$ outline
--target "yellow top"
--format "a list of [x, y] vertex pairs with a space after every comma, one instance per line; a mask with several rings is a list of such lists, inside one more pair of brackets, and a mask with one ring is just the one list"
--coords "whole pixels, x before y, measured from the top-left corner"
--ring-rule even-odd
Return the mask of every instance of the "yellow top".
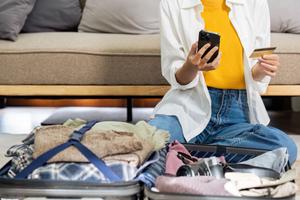
[[225, 5], [225, 0], [201, 0], [204, 7], [202, 14], [205, 24], [205, 28], [207, 31], [216, 32], [220, 34], [221, 38], [220, 49], [219, 51], [222, 52], [222, 56], [220, 64], [217, 69], [212, 71], [204, 72], [205, 79], [208, 86], [221, 89], [245, 89], [244, 71], [243, 56], [243, 48], [239, 38], [229, 18], [229, 14], [230, 8]]

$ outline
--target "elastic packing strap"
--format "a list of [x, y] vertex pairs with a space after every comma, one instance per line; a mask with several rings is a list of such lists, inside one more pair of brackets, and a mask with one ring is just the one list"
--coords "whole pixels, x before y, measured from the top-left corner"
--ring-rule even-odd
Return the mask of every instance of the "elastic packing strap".
[[78, 149], [89, 161], [111, 181], [121, 181], [120, 177], [119, 177], [99, 158], [85, 146], [82, 144], [80, 142], [84, 134], [94, 126], [97, 122], [96, 121], [92, 121], [88, 123], [85, 126], [79, 130], [74, 131], [69, 140], [65, 143], [53, 148], [46, 152], [41, 155], [36, 159], [29, 165], [19, 173], [17, 174], [15, 178], [18, 179], [24, 179], [36, 169], [42, 166], [49, 160], [54, 156], [72, 145]]
[[0, 170], [0, 177], [1, 177], [7, 174], [10, 168], [11, 168], [12, 162], [11, 160], [3, 166]]

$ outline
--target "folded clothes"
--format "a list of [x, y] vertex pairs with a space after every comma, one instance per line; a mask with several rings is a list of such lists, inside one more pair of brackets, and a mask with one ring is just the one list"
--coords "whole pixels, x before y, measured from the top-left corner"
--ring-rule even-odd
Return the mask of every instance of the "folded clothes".
[[[100, 158], [104, 157], [118, 154], [131, 153], [142, 149], [143, 145], [142, 141], [132, 133], [128, 132], [124, 132], [110, 131], [102, 132], [91, 130], [86, 133], [82, 139], [81, 143], [85, 145], [89, 149]], [[71, 135], [75, 129], [61, 125], [55, 125], [53, 126], [46, 126], [37, 130], [35, 137], [34, 145], [35, 149], [34, 152], [33, 157], [36, 158], [47, 151], [63, 143], [68, 141]], [[74, 147], [72, 146], [59, 153], [49, 160], [49, 162], [88, 162], [86, 158]]]
[[206, 176], [184, 177], [177, 177], [159, 176], [156, 181], [156, 187], [159, 191], [160, 192], [170, 193], [185, 194], [206, 195], [221, 196], [232, 196], [232, 194], [225, 190], [224, 186], [227, 181], [226, 179], [218, 179], [214, 177], [210, 176]]
[[[110, 183], [111, 181], [101, 172], [92, 164], [64, 163], [51, 163], [37, 169], [33, 171], [33, 173], [28, 177], [29, 179], [52, 180], [81, 181], [91, 182], [104, 183]], [[136, 167], [120, 162], [114, 162], [110, 163], [107, 163], [107, 166], [110, 167], [113, 172], [120, 177], [122, 181], [129, 181], [134, 179], [137, 171]]]
[[[102, 121], [104, 122], [99, 122], [94, 125], [91, 130], [99, 131], [101, 132], [110, 131], [125, 132], [129, 132], [133, 133], [146, 141], [151, 143], [153, 145], [154, 149], [153, 151], [157, 151], [163, 148], [169, 140], [170, 136], [168, 132], [164, 130], [158, 129], [155, 127], [150, 125], [146, 122], [144, 121], [140, 121], [135, 124], [128, 123], [124, 122], [110, 121]], [[70, 119], [64, 123], [64, 125], [69, 126], [76, 127], [77, 129], [82, 127], [84, 125], [83, 120], [79, 119], [72, 120]]]
[[241, 196], [254, 197], [264, 197], [266, 196], [274, 198], [281, 198], [288, 197], [292, 195], [296, 194], [297, 190], [297, 186], [295, 183], [291, 182], [288, 182], [281, 185], [279, 185], [275, 187], [271, 187], [255, 189], [243, 190], [240, 191]]
[[137, 167], [139, 164], [139, 158], [136, 154], [130, 153], [128, 154], [121, 154], [110, 156], [104, 157], [103, 160], [104, 161], [107, 163], [112, 162], [123, 162], [128, 164], [128, 165]]
[[225, 177], [233, 183], [237, 189], [237, 190], [241, 190], [255, 188], [259, 188], [272, 187], [284, 184], [285, 183], [290, 182], [296, 179], [296, 169], [292, 169], [288, 171], [284, 173], [283, 173], [280, 179], [261, 178], [254, 174], [247, 173], [231, 172], [225, 173]]
[[[134, 134], [138, 138], [139, 138], [142, 143], [143, 148], [133, 153], [138, 155], [140, 159], [140, 164], [142, 164], [154, 151], [158, 151], [164, 147], [169, 140], [170, 135], [167, 131], [158, 129], [155, 127], [150, 125], [144, 121], [140, 121], [135, 124], [127, 123], [123, 122], [109, 121], [105, 121], [103, 122], [99, 122], [94, 125], [91, 130], [93, 131], [102, 132], [112, 131], [121, 132], [129, 132]], [[83, 127], [83, 121], [79, 119], [74, 120], [67, 120], [63, 125], [70, 126], [78, 128], [76, 129]]]

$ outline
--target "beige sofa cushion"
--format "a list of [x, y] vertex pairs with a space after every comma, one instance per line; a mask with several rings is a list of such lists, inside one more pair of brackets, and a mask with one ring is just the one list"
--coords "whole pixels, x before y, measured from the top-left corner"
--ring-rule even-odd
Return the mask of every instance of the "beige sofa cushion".
[[[113, 34], [79, 33], [35, 33], [33, 34], [21, 34], [17, 42], [0, 41], [0, 80], [0, 84], [65, 84], [74, 85], [78, 84], [87, 85], [149, 85], [168, 84], [161, 75], [160, 62], [160, 52], [159, 35], [135, 35]], [[281, 57], [282, 65], [277, 77], [272, 82], [272, 84], [300, 84], [300, 35], [286, 34], [281, 34], [272, 34], [273, 45], [278, 47], [277, 51]]]
[[281, 66], [280, 66], [278, 74], [271, 82], [271, 84], [300, 84], [300, 35], [298, 34], [277, 33], [273, 33], [272, 36], [272, 46], [276, 46], [277, 48], [276, 52], [279, 54], [281, 62]]
[[5, 72], [0, 74], [0, 84], [96, 84], [115, 84], [128, 85], [132, 84], [151, 85], [166, 83], [161, 75], [160, 64], [160, 60], [159, 35], [129, 35], [107, 34], [83, 33], [35, 33], [33, 34], [21, 34], [18, 41], [14, 43], [5, 41], [0, 41], [0, 71]]

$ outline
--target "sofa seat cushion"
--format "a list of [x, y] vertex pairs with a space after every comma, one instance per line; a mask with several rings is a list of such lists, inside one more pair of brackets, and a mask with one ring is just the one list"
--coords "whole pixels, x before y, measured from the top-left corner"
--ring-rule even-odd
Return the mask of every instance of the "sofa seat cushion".
[[6, 73], [0, 73], [0, 84], [43, 84], [96, 85], [131, 85], [133, 84], [144, 85], [168, 84], [161, 75], [160, 64], [160, 52], [159, 35], [136, 35], [84, 33], [68, 32], [70, 33], [39, 33], [21, 34], [17, 42], [0, 41], [0, 70]]
[[279, 54], [281, 63], [277, 76], [271, 81], [271, 84], [283, 84], [281, 85], [290, 84], [300, 84], [300, 34], [275, 33], [272, 33], [272, 46], [276, 46], [277, 48], [276, 53]]
[[[168, 84], [161, 75], [160, 60], [160, 50], [159, 35], [136, 35], [114, 34], [84, 33], [69, 32], [59, 33], [56, 32], [52, 33], [41, 33], [21, 34], [17, 42], [13, 42], [0, 40], [0, 80], [0, 84], [5, 85], [21, 84], [80, 85], [155, 85]], [[277, 46], [277, 52], [281, 57], [281, 61], [282, 65], [276, 78], [272, 80], [271, 84], [300, 84], [300, 35], [281, 33], [274, 33], [272, 36], [272, 46]]]

